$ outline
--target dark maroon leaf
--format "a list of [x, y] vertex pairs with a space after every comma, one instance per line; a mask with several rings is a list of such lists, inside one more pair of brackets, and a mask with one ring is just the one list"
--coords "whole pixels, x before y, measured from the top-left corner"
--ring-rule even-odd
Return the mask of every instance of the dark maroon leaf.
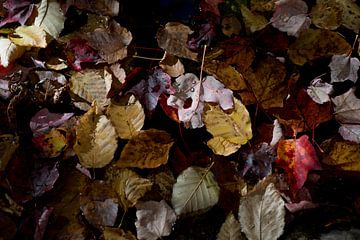
[[71, 39], [65, 48], [65, 53], [67, 57], [67, 59], [69, 63], [75, 70], [79, 71], [83, 68], [81, 68], [81, 63], [96, 63], [100, 58], [97, 52], [96, 53], [94, 49], [92, 49], [85, 39]]
[[38, 216], [36, 216], [36, 227], [34, 235], [34, 240], [42, 240], [44, 236], [49, 219], [54, 209], [53, 207], [44, 207], [41, 213], [38, 214]]
[[56, 164], [46, 163], [35, 170], [32, 175], [33, 191], [32, 193], [33, 197], [38, 197], [49, 191], [53, 189], [55, 183], [59, 177], [58, 162], [54, 163]]
[[0, 21], [0, 27], [1, 27], [9, 23], [13, 23], [17, 22], [21, 24], [22, 25], [26, 24], [25, 23], [31, 15], [33, 11], [35, 5], [30, 2], [32, 1], [23, 0], [25, 1], [15, 0], [8, 0], [3, 3], [3, 7], [7, 10], [7, 14], [5, 18]]

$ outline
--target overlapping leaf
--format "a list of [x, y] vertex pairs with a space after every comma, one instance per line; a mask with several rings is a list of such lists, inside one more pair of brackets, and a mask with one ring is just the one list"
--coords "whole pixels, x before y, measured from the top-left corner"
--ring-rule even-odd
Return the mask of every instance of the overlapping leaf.
[[7, 67], [14, 61], [22, 56], [25, 51], [25, 47], [19, 46], [14, 44], [13, 42], [6, 38], [0, 38], [0, 63], [3, 67]]
[[46, 33], [43, 28], [37, 26], [31, 25], [33, 26], [21, 26], [16, 28], [9, 38], [13, 43], [19, 46], [30, 47], [34, 47], [45, 48], [47, 45], [46, 37]]
[[240, 223], [237, 221], [232, 213], [230, 213], [226, 218], [225, 222], [222, 225], [220, 231], [217, 236], [217, 240], [241, 240], [245, 239], [241, 234], [241, 232]]

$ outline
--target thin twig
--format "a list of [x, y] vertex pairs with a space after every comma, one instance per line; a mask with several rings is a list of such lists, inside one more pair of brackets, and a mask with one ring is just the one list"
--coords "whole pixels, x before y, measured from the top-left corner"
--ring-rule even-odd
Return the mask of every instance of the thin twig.
[[163, 59], [161, 58], [156, 58], [146, 57], [135, 55], [131, 57], [135, 58], [142, 59], [154, 61], [160, 61]]
[[202, 81], [203, 70], [204, 66], [205, 57], [207, 46], [205, 43], [202, 57], [202, 59], [200, 71], [200, 81]]

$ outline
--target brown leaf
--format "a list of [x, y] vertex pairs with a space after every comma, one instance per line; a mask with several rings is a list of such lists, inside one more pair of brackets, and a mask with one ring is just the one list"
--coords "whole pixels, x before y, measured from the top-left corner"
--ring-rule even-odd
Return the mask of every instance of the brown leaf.
[[130, 231], [126, 231], [126, 233], [124, 230], [117, 228], [115, 228], [105, 227], [103, 234], [104, 240], [137, 240], [137, 239]]
[[115, 164], [119, 167], [127, 167], [150, 168], [154, 168], [158, 167], [163, 164], [167, 163], [170, 149], [174, 142], [173, 141], [168, 133], [162, 130], [152, 129], [141, 131], [132, 137], [122, 150], [120, 158]]
[[16, 137], [10, 134], [3, 134], [5, 135], [0, 135], [0, 175], [1, 177], [1, 172], [4, 171], [8, 163], [11, 159], [13, 155], [17, 149], [19, 145], [19, 141], [18, 137]]

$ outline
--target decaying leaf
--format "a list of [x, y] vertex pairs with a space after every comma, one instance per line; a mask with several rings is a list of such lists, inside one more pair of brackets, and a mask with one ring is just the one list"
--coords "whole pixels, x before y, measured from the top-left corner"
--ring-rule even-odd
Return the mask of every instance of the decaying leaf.
[[342, 25], [349, 29], [353, 30], [355, 33], [359, 33], [360, 23], [360, 8], [358, 4], [355, 1], [351, 0], [335, 0], [334, 5], [336, 5], [340, 7], [342, 11], [342, 22], [341, 20]]
[[119, 104], [115, 103], [112, 103], [108, 106], [106, 114], [114, 126], [119, 137], [123, 139], [130, 139], [136, 132], [140, 131], [144, 124], [145, 118], [145, 114], [141, 104], [132, 94], [131, 96], [125, 97]]
[[273, 11], [275, 8], [275, 1], [263, 0], [252, 0], [251, 3], [251, 9], [252, 11], [265, 12]]
[[4, 171], [8, 163], [11, 159], [13, 155], [17, 149], [19, 145], [19, 141], [18, 137], [16, 137], [10, 134], [2, 134], [4, 135], [0, 135], [0, 175], [1, 177], [1, 172]]
[[351, 50], [350, 44], [346, 42], [346, 40], [338, 34], [334, 32], [328, 30], [320, 29], [308, 29], [303, 31], [294, 43], [289, 46], [288, 53], [289, 57], [292, 62], [298, 65], [303, 65], [307, 62], [316, 60], [334, 55], [348, 54]]
[[44, 48], [47, 46], [46, 37], [46, 33], [43, 28], [37, 26], [31, 25], [33, 26], [20, 26], [16, 28], [14, 32], [9, 38], [13, 43], [19, 46], [30, 47], [35, 47]]
[[177, 181], [173, 186], [172, 205], [177, 215], [189, 213], [194, 212], [201, 210], [205, 210], [211, 207], [217, 203], [219, 198], [220, 189], [216, 181], [215, 181], [213, 173], [208, 169], [197, 167], [190, 167], [185, 170], [178, 176]]
[[98, 54], [94, 49], [90, 47], [86, 40], [77, 38], [73, 39], [70, 39], [72, 40], [66, 42], [65, 53], [66, 54], [68, 63], [72, 66], [72, 68], [78, 71], [82, 70], [81, 63], [93, 63], [97, 62], [100, 58]]
[[295, 191], [300, 189], [304, 184], [307, 179], [308, 172], [311, 170], [321, 170], [321, 165], [319, 164], [317, 156], [314, 148], [308, 139], [308, 136], [304, 135], [298, 139], [294, 140], [295, 139], [281, 140], [279, 143], [277, 150], [277, 157], [276, 164], [285, 169], [289, 177], [288, 181], [292, 187]]
[[316, 78], [311, 81], [310, 85], [307, 89], [307, 94], [311, 97], [313, 101], [319, 104], [322, 104], [330, 101], [330, 99], [329, 94], [333, 93], [333, 87], [332, 85], [322, 81], [321, 78]]
[[243, 17], [244, 22], [246, 26], [250, 31], [251, 32], [255, 32], [265, 28], [268, 23], [267, 19], [264, 16], [257, 14], [254, 13], [245, 6], [246, 5], [241, 5], [241, 13]]
[[330, 232], [321, 234], [320, 239], [321, 240], [335, 240], [339, 239], [350, 240], [355, 240], [359, 238], [360, 238], [360, 229], [352, 228], [348, 230], [333, 230]]
[[321, 146], [324, 150], [326, 154], [322, 161], [324, 163], [331, 166], [347, 171], [355, 171], [360, 172], [360, 148], [359, 144], [358, 144], [343, 140], [326, 140]]
[[171, 234], [173, 224], [175, 223], [177, 217], [173, 209], [163, 200], [159, 202], [151, 201], [143, 202], [136, 204], [136, 214], [137, 220], [135, 224], [137, 231], [137, 238], [145, 240], [155, 240], [160, 238], [160, 240], [162, 236], [167, 236]]
[[103, 107], [109, 104], [109, 99], [106, 97], [111, 87], [112, 77], [110, 73], [105, 70], [88, 69], [83, 71], [74, 73], [70, 79], [70, 90], [75, 94], [87, 101], [88, 102], [81, 105], [76, 105], [81, 109], [85, 111], [89, 109], [89, 105], [94, 101], [100, 106]]
[[25, 51], [25, 47], [22, 47], [14, 44], [13, 42], [6, 38], [0, 38], [0, 64], [4, 67], [8, 67], [10, 63], [11, 63], [22, 56]]
[[337, 29], [341, 24], [342, 16], [342, 11], [340, 6], [333, 1], [331, 0], [317, 0], [315, 5], [311, 10], [311, 14], [310, 14], [312, 22], [314, 25], [320, 28], [326, 29], [333, 30]]
[[339, 129], [339, 132], [343, 139], [358, 143], [360, 144], [360, 125], [356, 124], [342, 124]]
[[342, 123], [356, 124], [360, 124], [360, 99], [356, 97], [355, 92], [355, 88], [352, 88], [345, 93], [332, 99], [333, 105], [334, 103], [334, 112], [336, 120], [337, 120]]
[[54, 128], [49, 131], [51, 132], [46, 133], [33, 137], [32, 141], [37, 149], [40, 151], [40, 156], [47, 158], [51, 158], [59, 156], [68, 144], [67, 141], [65, 134], [55, 128]]
[[257, 240], [271, 240], [278, 239], [283, 233], [285, 222], [285, 210], [284, 203], [279, 192], [276, 189], [273, 183], [267, 185], [261, 182], [256, 186], [254, 191], [248, 193], [241, 201], [239, 208], [239, 219], [242, 231], [245, 233], [248, 239]]
[[113, 159], [115, 151], [117, 147], [117, 136], [116, 131], [107, 117], [98, 113], [98, 109], [95, 104], [91, 109], [80, 118], [79, 123], [76, 128], [76, 142], [74, 146], [74, 150], [78, 157], [80, 162], [84, 167], [95, 168], [100, 168], [106, 166]]
[[137, 239], [130, 231], [126, 231], [126, 233], [124, 230], [117, 228], [115, 228], [105, 227], [103, 234], [104, 240], [137, 240]]
[[59, 173], [59, 161], [54, 164], [50, 163], [46, 163], [33, 171], [32, 176], [32, 180], [33, 190], [32, 195], [35, 197], [39, 197], [45, 193], [53, 189], [54, 185], [58, 179], [60, 174]]
[[34, 25], [40, 27], [41, 27], [50, 35], [56, 40], [59, 36], [60, 32], [62, 31], [64, 27], [65, 17], [60, 7], [60, 5], [57, 1], [53, 0], [42, 0], [37, 6], [37, 10], [38, 14], [34, 21]]
[[113, 167], [108, 170], [106, 174], [108, 183], [109, 182], [117, 194], [121, 204], [122, 208], [126, 210], [131, 207], [135, 206], [139, 199], [144, 196], [146, 192], [150, 190], [152, 186], [152, 182], [146, 178], [142, 178], [134, 172], [126, 168], [120, 169]]
[[356, 82], [358, 78], [358, 74], [357, 73], [360, 66], [360, 62], [359, 59], [346, 54], [341, 54], [343, 55], [336, 55], [332, 56], [332, 60], [329, 66], [331, 70], [331, 82], [343, 82], [346, 80], [350, 80], [354, 82]]
[[236, 16], [227, 16], [223, 17], [221, 22], [222, 30], [223, 34], [229, 37], [232, 37], [234, 34], [235, 36], [239, 35], [242, 27], [241, 28], [241, 23]]
[[165, 52], [163, 59], [160, 61], [159, 65], [164, 71], [164, 72], [168, 74], [172, 77], [179, 77], [179, 76], [184, 74], [185, 72], [184, 66], [180, 60], [180, 59], [176, 57]]
[[283, 107], [283, 101], [287, 94], [287, 87], [285, 79], [286, 74], [286, 70], [284, 64], [272, 57], [266, 56], [254, 67], [249, 69], [248, 71], [243, 74], [247, 82], [251, 87], [251, 89], [255, 95], [258, 103], [265, 109], [268, 109], [274, 107]]
[[162, 130], [152, 129], [147, 129], [139, 132], [132, 137], [122, 150], [120, 158], [116, 163], [116, 166], [121, 167], [155, 168], [161, 165], [167, 163], [170, 149], [174, 142], [171, 137], [170, 134]]
[[218, 106], [208, 105], [209, 109], [204, 112], [204, 121], [207, 131], [213, 135], [213, 139], [208, 142], [208, 146], [217, 154], [227, 156], [235, 152], [252, 137], [251, 123], [249, 114], [247, 110], [243, 104], [238, 100], [234, 97], [234, 109], [230, 114], [226, 113]]
[[24, 25], [30, 17], [31, 16], [34, 9], [34, 4], [30, 1], [26, 0], [20, 1], [10, 0], [6, 0], [8, 1], [4, 1], [0, 4], [2, 5], [1, 7], [6, 9], [7, 11], [3, 19], [1, 19], [0, 23], [0, 27], [2, 27], [7, 24], [12, 23], [18, 22], [22, 25]]
[[169, 22], [163, 28], [158, 31], [157, 36], [158, 45], [163, 49], [170, 54], [180, 57], [188, 58], [193, 60], [197, 60], [197, 53], [193, 52], [187, 47], [188, 35], [192, 33], [192, 30], [187, 26], [183, 24], [175, 22]]
[[98, 28], [92, 32], [88, 33], [88, 39], [90, 46], [97, 50], [100, 56], [106, 61], [111, 64], [123, 59], [127, 56], [127, 47], [132, 40], [132, 35], [130, 31], [123, 27], [115, 21], [110, 21], [108, 29]]
[[65, 13], [70, 6], [74, 6], [79, 9], [83, 10], [87, 10], [98, 14], [110, 16], [116, 16], [120, 13], [119, 12], [120, 5], [118, 0], [99, 0], [95, 1], [81, 0], [67, 0], [65, 8], [66, 6]]
[[222, 225], [220, 231], [217, 236], [217, 240], [243, 240], [246, 238], [242, 236], [241, 232], [240, 223], [237, 221], [232, 213], [229, 213], [225, 221]]

